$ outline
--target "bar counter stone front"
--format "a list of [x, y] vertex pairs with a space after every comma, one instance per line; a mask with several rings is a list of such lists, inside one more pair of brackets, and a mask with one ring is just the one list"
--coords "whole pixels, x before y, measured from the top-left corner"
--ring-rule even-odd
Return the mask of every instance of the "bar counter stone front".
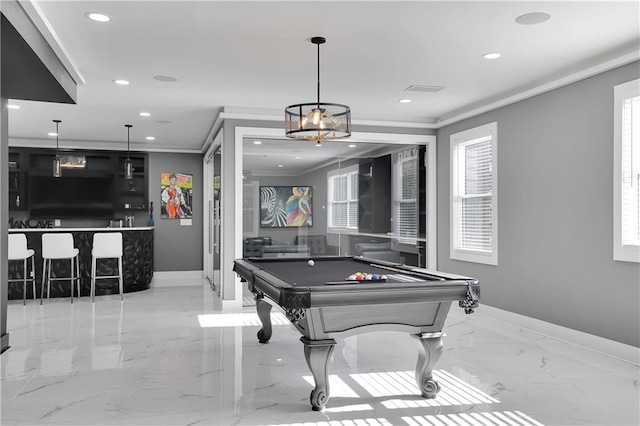
[[[42, 286], [42, 269], [43, 265], [42, 252], [42, 234], [49, 233], [67, 232], [73, 235], [75, 247], [79, 249], [79, 260], [81, 296], [89, 296], [91, 283], [91, 253], [93, 241], [93, 235], [97, 232], [123, 232], [123, 284], [125, 293], [149, 289], [153, 277], [154, 263], [154, 227], [125, 227], [123, 228], [37, 228], [9, 229], [9, 233], [22, 233], [26, 235], [28, 248], [35, 250], [36, 293], [39, 299]], [[117, 277], [116, 279], [100, 279], [96, 281], [96, 295], [119, 294]], [[97, 275], [117, 275], [117, 259], [99, 259], [97, 266]], [[52, 277], [70, 277], [70, 260], [54, 260], [52, 268]], [[70, 297], [69, 281], [51, 281], [51, 297]], [[23, 299], [23, 282], [9, 282], [8, 299]], [[13, 279], [22, 279], [23, 265], [21, 261], [10, 261], [9, 266], [9, 276]], [[33, 299], [33, 293], [31, 283], [27, 282], [27, 299]]]

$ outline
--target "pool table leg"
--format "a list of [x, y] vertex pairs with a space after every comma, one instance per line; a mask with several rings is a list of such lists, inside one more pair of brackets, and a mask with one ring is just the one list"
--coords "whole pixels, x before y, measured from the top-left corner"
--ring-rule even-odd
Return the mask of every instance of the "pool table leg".
[[327, 369], [327, 365], [336, 343], [335, 339], [315, 340], [309, 340], [303, 337], [299, 340], [303, 341], [305, 358], [308, 366], [313, 376], [316, 386], [310, 395], [310, 402], [314, 411], [319, 411], [323, 409], [329, 399], [330, 394], [329, 387]]
[[257, 336], [260, 343], [268, 343], [272, 335], [272, 325], [271, 321], [270, 312], [272, 307], [270, 303], [266, 302], [262, 297], [256, 295], [256, 306], [257, 314], [262, 323], [262, 328], [258, 331]]
[[415, 375], [416, 381], [423, 397], [428, 398], [435, 398], [440, 389], [440, 385], [433, 378], [432, 373], [435, 366], [442, 354], [443, 346], [442, 336], [444, 336], [444, 332], [437, 332], [433, 333], [424, 333], [413, 335], [420, 343], [420, 348]]

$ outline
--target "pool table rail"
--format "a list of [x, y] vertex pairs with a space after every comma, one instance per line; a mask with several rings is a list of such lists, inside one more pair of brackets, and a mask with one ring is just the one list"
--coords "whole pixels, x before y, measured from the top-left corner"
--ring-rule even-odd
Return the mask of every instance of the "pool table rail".
[[[427, 275], [423, 280], [399, 284], [395, 282], [360, 282], [319, 286], [293, 285], [273, 274], [262, 269], [259, 262], [242, 259], [234, 260], [234, 271], [240, 276], [241, 280], [247, 282], [249, 290], [253, 293], [260, 292], [285, 309], [307, 309], [313, 306], [348, 306], [358, 303], [370, 305], [394, 303], [408, 303], [436, 298], [441, 301], [459, 302], [459, 306], [469, 315], [479, 305], [480, 287], [478, 280], [468, 277], [434, 271], [382, 261], [374, 262], [375, 260], [353, 256], [352, 260], [369, 262], [376, 267], [388, 267], [397, 272], [403, 271], [414, 276]], [[428, 287], [428, 293], [423, 291]]]

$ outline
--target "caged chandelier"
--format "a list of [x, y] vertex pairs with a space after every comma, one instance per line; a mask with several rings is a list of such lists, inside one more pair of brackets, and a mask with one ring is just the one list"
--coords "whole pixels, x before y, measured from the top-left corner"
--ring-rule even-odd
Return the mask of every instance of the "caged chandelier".
[[317, 102], [297, 104], [289, 106], [285, 108], [285, 129], [287, 137], [295, 139], [304, 139], [319, 142], [323, 140], [338, 139], [349, 137], [351, 134], [351, 112], [349, 106], [331, 103], [324, 103], [320, 101], [320, 45], [326, 42], [325, 37], [313, 37], [310, 42], [317, 45]]

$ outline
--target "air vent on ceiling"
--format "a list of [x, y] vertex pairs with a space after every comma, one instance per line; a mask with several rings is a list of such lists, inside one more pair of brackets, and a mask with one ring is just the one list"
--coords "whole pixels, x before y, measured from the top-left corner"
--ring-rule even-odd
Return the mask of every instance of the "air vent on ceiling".
[[405, 89], [405, 91], [416, 92], [426, 92], [433, 93], [438, 92], [444, 89], [444, 86], [419, 85], [411, 85]]

